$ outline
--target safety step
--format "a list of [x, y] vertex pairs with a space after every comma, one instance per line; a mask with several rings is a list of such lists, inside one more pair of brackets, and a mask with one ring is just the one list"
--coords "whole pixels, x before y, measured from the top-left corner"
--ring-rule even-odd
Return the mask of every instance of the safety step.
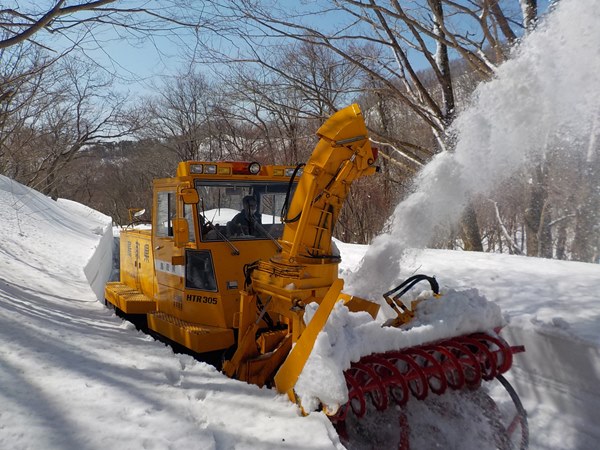
[[146, 314], [156, 310], [156, 302], [139, 291], [125, 284], [118, 282], [110, 282], [106, 284], [105, 293], [105, 299], [114, 306], [127, 314]]
[[192, 350], [199, 353], [226, 349], [234, 345], [234, 337], [233, 330], [229, 329], [187, 322], [163, 312], [153, 312], [147, 316], [148, 322], [148, 327], [152, 330], [174, 341], [179, 343]]

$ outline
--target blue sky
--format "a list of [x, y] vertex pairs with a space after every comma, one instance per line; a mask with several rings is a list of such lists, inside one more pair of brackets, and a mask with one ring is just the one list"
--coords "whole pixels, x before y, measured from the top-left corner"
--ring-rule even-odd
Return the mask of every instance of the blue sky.
[[[135, 93], [147, 93], [152, 91], [152, 83], [156, 84], [161, 76], [170, 75], [185, 69], [189, 64], [189, 47], [193, 47], [194, 40], [193, 33], [183, 30], [176, 33], [161, 33], [142, 39], [131, 37], [124, 39], [118, 36], [123, 32], [110, 27], [104, 27], [94, 30], [93, 34], [85, 34], [83, 46], [86, 50], [87, 57], [108, 71], [119, 75], [118, 87], [122, 90], [129, 90]], [[323, 0], [305, 0], [301, 2], [287, 1], [274, 2], [277, 6], [288, 11], [294, 7], [300, 8], [304, 11], [316, 8], [318, 4], [323, 4]], [[330, 12], [325, 15], [311, 15], [310, 20], [310, 25], [326, 26], [328, 22], [340, 24], [335, 12]], [[236, 50], [233, 45], [213, 35], [210, 39], [212, 44], [226, 48], [227, 52]], [[538, 0], [540, 12], [547, 10], [549, 0]], [[13, 2], [21, 5], [32, 4], [31, 0]], [[202, 65], [201, 70], [210, 71], [211, 67], [207, 65]], [[54, 41], [53, 45], [60, 47], [64, 41]], [[517, 4], [516, 0], [510, 3], [514, 9]], [[419, 64], [417, 59], [413, 64]], [[50, 38], [44, 35], [43, 39]]]

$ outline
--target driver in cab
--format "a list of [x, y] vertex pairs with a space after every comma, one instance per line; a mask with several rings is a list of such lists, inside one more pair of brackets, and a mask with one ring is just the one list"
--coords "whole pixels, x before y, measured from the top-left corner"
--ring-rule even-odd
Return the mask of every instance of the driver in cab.
[[257, 208], [257, 202], [254, 196], [249, 195], [244, 197], [242, 201], [243, 207], [242, 211], [237, 214], [232, 220], [227, 223], [227, 231], [229, 236], [256, 236], [259, 234], [260, 226], [260, 216], [256, 216]]

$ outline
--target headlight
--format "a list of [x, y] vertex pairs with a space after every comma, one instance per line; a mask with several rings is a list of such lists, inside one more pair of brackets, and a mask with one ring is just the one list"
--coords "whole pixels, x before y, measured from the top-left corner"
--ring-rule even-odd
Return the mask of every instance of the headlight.
[[258, 162], [254, 162], [250, 164], [248, 169], [251, 174], [255, 175], [259, 173], [261, 169], [261, 167], [259, 163]]
[[217, 166], [213, 164], [209, 165], [204, 165], [204, 173], [209, 174], [216, 174], [217, 170]]

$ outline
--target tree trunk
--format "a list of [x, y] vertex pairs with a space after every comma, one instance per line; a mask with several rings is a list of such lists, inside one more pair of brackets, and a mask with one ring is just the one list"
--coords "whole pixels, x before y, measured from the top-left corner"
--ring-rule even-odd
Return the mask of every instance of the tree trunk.
[[566, 260], [566, 252], [567, 230], [567, 226], [566, 221], [562, 221], [558, 226], [557, 236], [556, 253], [556, 258], [560, 260]]
[[574, 238], [571, 249], [572, 253], [572, 259], [585, 262], [597, 262], [597, 257], [600, 245], [600, 196], [600, 185], [597, 180], [600, 175], [600, 159], [597, 155], [597, 148], [598, 146], [594, 128], [590, 141], [587, 157], [583, 165], [582, 175], [577, 195], [578, 203], [576, 211], [576, 221]]
[[482, 240], [475, 210], [472, 203], [469, 203], [463, 213], [461, 221], [461, 237], [464, 243], [464, 249], [468, 251], [476, 251], [483, 252]]
[[433, 17], [434, 29], [434, 33], [441, 38], [436, 43], [436, 61], [439, 71], [438, 79], [442, 93], [442, 100], [443, 106], [442, 110], [444, 127], [448, 128], [451, 124], [453, 120], [455, 111], [455, 101], [447, 46], [442, 39], [444, 37], [443, 28], [444, 12], [440, 0], [430, 0], [429, 3], [434, 13]]
[[578, 208], [576, 215], [576, 219], [575, 234], [572, 246], [572, 259], [577, 261], [588, 262], [594, 262], [595, 248], [596, 240], [593, 231], [593, 227], [595, 223], [594, 218], [596, 212], [592, 211], [588, 208], [582, 207], [584, 208]]
[[523, 24], [527, 31], [530, 32], [535, 28], [537, 17], [537, 0], [520, 0], [522, 10], [523, 18]]
[[547, 188], [547, 177], [542, 163], [538, 163], [533, 171], [531, 183], [528, 195], [528, 207], [525, 212], [526, 236], [527, 256], [534, 256], [548, 258], [552, 258], [552, 238], [550, 225], [551, 217], [547, 202], [548, 193]]

